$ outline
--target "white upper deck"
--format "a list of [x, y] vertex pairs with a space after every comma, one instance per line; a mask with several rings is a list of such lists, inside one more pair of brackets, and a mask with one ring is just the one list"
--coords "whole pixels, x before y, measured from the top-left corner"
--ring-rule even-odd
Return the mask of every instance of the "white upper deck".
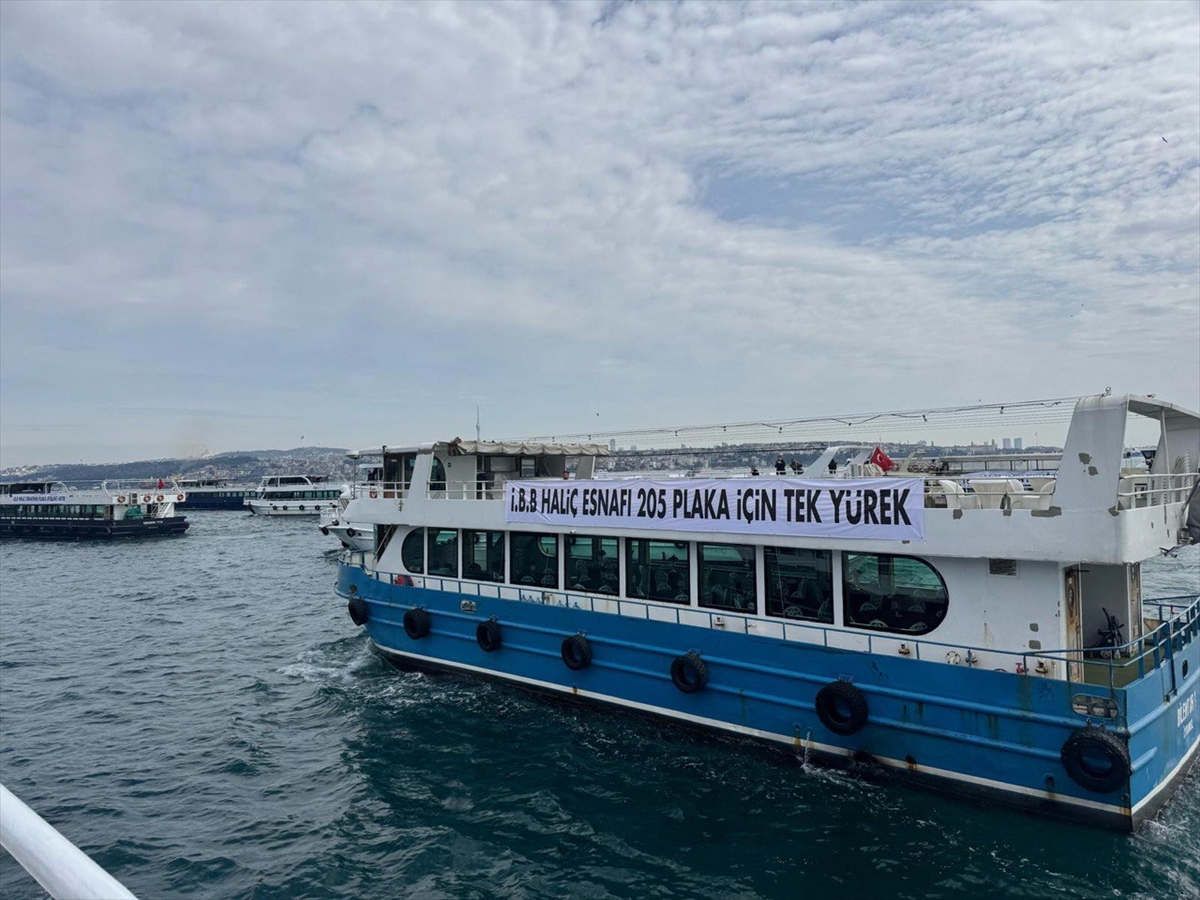
[[[921, 478], [924, 485], [924, 538], [916, 541], [810, 536], [787, 533], [738, 535], [738, 542], [830, 549], [853, 547], [864, 552], [917, 554], [932, 556], [1110, 563], [1139, 562], [1177, 544], [1200, 463], [1200, 415], [1152, 397], [1103, 394], [1076, 401], [1061, 454], [1044, 451], [1006, 456], [1010, 463], [1025, 459], [1030, 467], [1011, 478], [971, 478], [958, 466], [959, 477], [942, 462], [897, 458], [898, 468], [887, 474], [870, 462], [868, 445], [823, 454], [802, 476], [802, 481], [832, 485], [847, 478]], [[480, 442], [457, 440], [400, 448], [383, 447], [385, 480], [358, 486], [351, 518], [364, 523], [420, 525], [498, 530], [511, 527], [503, 499], [507, 482], [546, 479], [573, 482], [595, 478], [595, 460], [610, 454], [606, 446], [592, 443]], [[1129, 418], [1148, 420], [1159, 429], [1157, 449], [1149, 469], [1123, 469]], [[548, 526], [546, 531], [604, 532], [682, 540], [694, 539], [694, 532], [672, 530], [667, 523], [634, 523], [634, 527], [590, 526], [583, 519], [569, 525]], [[736, 478], [740, 486], [798, 480], [772, 473], [770, 478]], [[824, 461], [849, 455], [850, 460], [831, 472]]]

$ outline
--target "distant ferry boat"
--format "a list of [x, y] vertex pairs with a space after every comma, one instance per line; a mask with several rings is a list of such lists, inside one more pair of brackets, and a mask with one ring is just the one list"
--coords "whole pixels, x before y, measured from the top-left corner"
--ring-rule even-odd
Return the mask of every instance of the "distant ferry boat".
[[177, 505], [180, 510], [241, 510], [245, 508], [245, 501], [254, 491], [253, 487], [235, 484], [219, 479], [178, 479], [177, 484], [186, 493], [186, 499]]
[[[399, 666], [456, 670], [784, 744], [814, 760], [855, 764], [865, 772], [889, 770], [914, 782], [1006, 801], [1045, 814], [1131, 831], [1166, 803], [1197, 755], [1200, 597], [1142, 598], [1139, 562], [1200, 536], [1197, 463], [1200, 458], [1200, 417], [1156, 398], [1105, 394], [1076, 401], [1059, 466], [1036, 490], [1015, 478], [955, 480], [931, 464], [895, 466], [881, 451], [827, 452], [802, 477], [642, 480], [593, 478], [604, 445], [451, 441], [384, 451], [384, 481], [357, 486], [348, 514], [375, 527], [374, 550], [343, 553], [336, 590], [382, 655]], [[1126, 420], [1159, 430], [1158, 450], [1149, 470], [1121, 470]]]
[[0, 537], [27, 538], [50, 540], [114, 539], [182, 534], [189, 526], [185, 517], [177, 514], [177, 507], [187, 496], [177, 484], [160, 482], [154, 485], [105, 482], [99, 489], [77, 489], [53, 482], [0, 483]]
[[245, 498], [244, 503], [253, 514], [266, 516], [309, 515], [318, 516], [323, 510], [337, 507], [340, 495], [346, 486], [330, 482], [327, 476], [305, 475], [274, 475], [263, 477], [259, 485]]

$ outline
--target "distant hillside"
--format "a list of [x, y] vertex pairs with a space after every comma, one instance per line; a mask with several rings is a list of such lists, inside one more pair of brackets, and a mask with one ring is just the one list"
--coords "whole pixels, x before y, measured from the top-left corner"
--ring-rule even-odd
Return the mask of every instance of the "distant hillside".
[[61, 481], [69, 484], [86, 485], [105, 481], [168, 478], [217, 478], [239, 483], [255, 483], [267, 474], [312, 474], [350, 477], [354, 470], [345, 457], [347, 449], [327, 447], [304, 447], [285, 450], [232, 451], [202, 458], [163, 459], [101, 464], [51, 464], [10, 468], [0, 471], [0, 481]]

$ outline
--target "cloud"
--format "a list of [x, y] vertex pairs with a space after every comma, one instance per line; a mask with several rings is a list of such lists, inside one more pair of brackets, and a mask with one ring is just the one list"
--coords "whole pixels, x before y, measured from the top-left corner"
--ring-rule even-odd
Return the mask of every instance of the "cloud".
[[[177, 406], [143, 399], [147, 381], [242, 418], [259, 409], [307, 419], [322, 443], [353, 446], [471, 430], [476, 401], [498, 436], [573, 430], [598, 408], [618, 427], [834, 411], [1122, 389], [1184, 392], [1178, 402], [1200, 406], [1200, 36], [1195, 4], [424, 4], [26, 3], [0, 4], [0, 416], [4, 459], [41, 451], [8, 423], [37, 425], [66, 413], [81, 422], [76, 457], [109, 425], [95, 404]], [[265, 414], [260, 428], [215, 424], [205, 442], [215, 450], [279, 442]], [[126, 455], [155, 455], [155, 427], [126, 427]], [[32, 378], [52, 358], [55, 375]]]

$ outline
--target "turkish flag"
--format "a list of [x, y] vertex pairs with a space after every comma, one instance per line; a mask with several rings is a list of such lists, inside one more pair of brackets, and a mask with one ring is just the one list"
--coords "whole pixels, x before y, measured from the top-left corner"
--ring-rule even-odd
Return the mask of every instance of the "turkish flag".
[[892, 459], [885, 454], [878, 445], [870, 457], [870, 462], [880, 467], [884, 473], [899, 467]]

